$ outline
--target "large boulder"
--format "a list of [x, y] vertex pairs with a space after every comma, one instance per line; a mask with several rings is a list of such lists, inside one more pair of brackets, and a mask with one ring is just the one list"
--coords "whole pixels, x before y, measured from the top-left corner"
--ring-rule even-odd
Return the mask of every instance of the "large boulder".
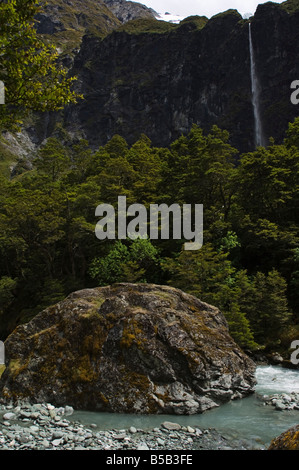
[[276, 438], [272, 440], [272, 441], [270, 445], [269, 450], [299, 450], [299, 425], [298, 425], [289, 429]]
[[231, 338], [225, 318], [219, 310], [175, 288], [155, 285], [122, 283], [111, 286], [77, 291], [59, 303], [43, 311], [28, 323], [17, 327], [5, 342], [6, 368], [0, 380], [0, 396], [13, 401], [26, 398], [33, 402], [50, 402], [56, 405], [71, 405], [76, 408], [129, 413], [159, 413], [190, 414], [199, 413], [233, 399], [245, 396], [252, 392], [255, 384], [255, 364], [242, 351]]

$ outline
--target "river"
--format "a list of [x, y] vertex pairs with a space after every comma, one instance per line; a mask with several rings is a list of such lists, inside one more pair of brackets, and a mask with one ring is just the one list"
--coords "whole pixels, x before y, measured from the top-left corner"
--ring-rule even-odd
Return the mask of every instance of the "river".
[[299, 410], [283, 411], [278, 411], [272, 406], [263, 404], [259, 396], [266, 394], [299, 392], [299, 370], [284, 369], [278, 366], [258, 366], [256, 372], [257, 384], [255, 393], [248, 397], [225, 404], [202, 414], [189, 416], [161, 415], [133, 415], [95, 412], [75, 411], [71, 419], [88, 425], [94, 422], [100, 430], [117, 429], [126, 429], [132, 426], [142, 429], [152, 429], [159, 426], [165, 421], [177, 422], [183, 426], [195, 426], [202, 429], [214, 428], [231, 438], [248, 440], [260, 446], [268, 446], [271, 440], [292, 426], [299, 424]]

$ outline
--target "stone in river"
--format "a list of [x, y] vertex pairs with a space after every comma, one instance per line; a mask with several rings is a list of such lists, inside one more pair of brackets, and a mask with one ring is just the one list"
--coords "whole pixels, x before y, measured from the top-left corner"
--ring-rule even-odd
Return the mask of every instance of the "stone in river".
[[8, 421], [16, 418], [16, 414], [12, 412], [8, 412], [4, 414], [3, 417], [4, 420], [8, 420]]
[[[83, 290], [72, 293], [65, 299], [41, 312], [28, 323], [20, 325], [12, 332], [5, 342], [7, 366], [0, 380], [0, 393], [7, 399], [23, 398], [40, 403], [50, 403], [56, 406], [70, 406], [76, 409], [84, 409], [139, 414], [189, 414], [200, 413], [230, 400], [248, 395], [255, 389], [255, 364], [231, 338], [225, 317], [218, 309], [178, 289], [159, 285], [122, 283], [110, 286]], [[52, 418], [59, 420], [59, 416], [48, 406]]]
[[164, 428], [168, 430], [179, 430], [181, 429], [181, 425], [177, 423], [169, 422], [164, 422], [163, 425]]
[[298, 425], [289, 429], [276, 438], [273, 439], [270, 444], [269, 450], [299, 450], [299, 425]]

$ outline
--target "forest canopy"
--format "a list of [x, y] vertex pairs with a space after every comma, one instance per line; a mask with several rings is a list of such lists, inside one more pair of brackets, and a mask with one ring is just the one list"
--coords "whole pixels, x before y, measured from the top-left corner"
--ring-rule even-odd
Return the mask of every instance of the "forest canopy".
[[[105, 285], [121, 281], [169, 284], [197, 296], [202, 300], [218, 307], [225, 315], [232, 335], [241, 347], [253, 351], [257, 349], [287, 351], [293, 339], [297, 339], [299, 332], [299, 249], [298, 244], [299, 170], [299, 118], [289, 125], [283, 145], [270, 142], [269, 147], [241, 155], [229, 144], [229, 134], [215, 126], [206, 134], [195, 124], [188, 135], [179, 137], [168, 148], [154, 147], [148, 137], [143, 134], [131, 147], [122, 136], [116, 135], [106, 144], [93, 151], [85, 139], [73, 144], [64, 133], [64, 140], [52, 136], [30, 159], [32, 167], [28, 168], [28, 163], [20, 158], [10, 177], [0, 176], [0, 296], [1, 334], [3, 339], [17, 323], [27, 321], [44, 308], [64, 298], [68, 293], [81, 288]], [[95, 209], [100, 203], [108, 203], [116, 207], [120, 195], [126, 196], [128, 204], [139, 203], [147, 207], [153, 203], [204, 204], [204, 243], [201, 250], [189, 253], [183, 249], [184, 240], [98, 240], [95, 235], [96, 218]]]

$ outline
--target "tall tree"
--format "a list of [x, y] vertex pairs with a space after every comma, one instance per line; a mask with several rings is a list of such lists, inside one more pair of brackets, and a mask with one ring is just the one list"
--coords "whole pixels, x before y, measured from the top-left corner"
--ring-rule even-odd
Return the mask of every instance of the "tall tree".
[[254, 293], [249, 304], [247, 306], [247, 312], [250, 323], [255, 333], [255, 337], [258, 342], [266, 346], [278, 344], [283, 331], [289, 324], [291, 317], [291, 312], [289, 311], [286, 293], [287, 286], [286, 282], [279, 272], [274, 269], [266, 275], [263, 273], [258, 272], [255, 277], [253, 283]]
[[5, 84], [5, 104], [0, 106], [0, 127], [9, 128], [19, 123], [26, 113], [31, 110], [36, 111], [57, 110], [74, 101], [79, 97], [71, 88], [74, 77], [67, 77], [67, 71], [58, 65], [58, 54], [54, 46], [46, 45], [37, 34], [35, 26], [36, 22], [35, 18], [40, 9], [38, 0], [9, 0], [0, 2], [0, 16], [1, 20], [0, 27], [0, 80]]
[[252, 348], [256, 347], [250, 325], [246, 316], [245, 303], [246, 296], [250, 295], [250, 283], [245, 271], [237, 271], [232, 265], [228, 258], [229, 253], [222, 250], [216, 251], [211, 244], [207, 243], [202, 249], [196, 252], [191, 252], [183, 251], [175, 258], [162, 260], [162, 267], [170, 273], [170, 284], [183, 290], [195, 296], [208, 303], [216, 306], [223, 312], [227, 319], [232, 337], [242, 346]]

